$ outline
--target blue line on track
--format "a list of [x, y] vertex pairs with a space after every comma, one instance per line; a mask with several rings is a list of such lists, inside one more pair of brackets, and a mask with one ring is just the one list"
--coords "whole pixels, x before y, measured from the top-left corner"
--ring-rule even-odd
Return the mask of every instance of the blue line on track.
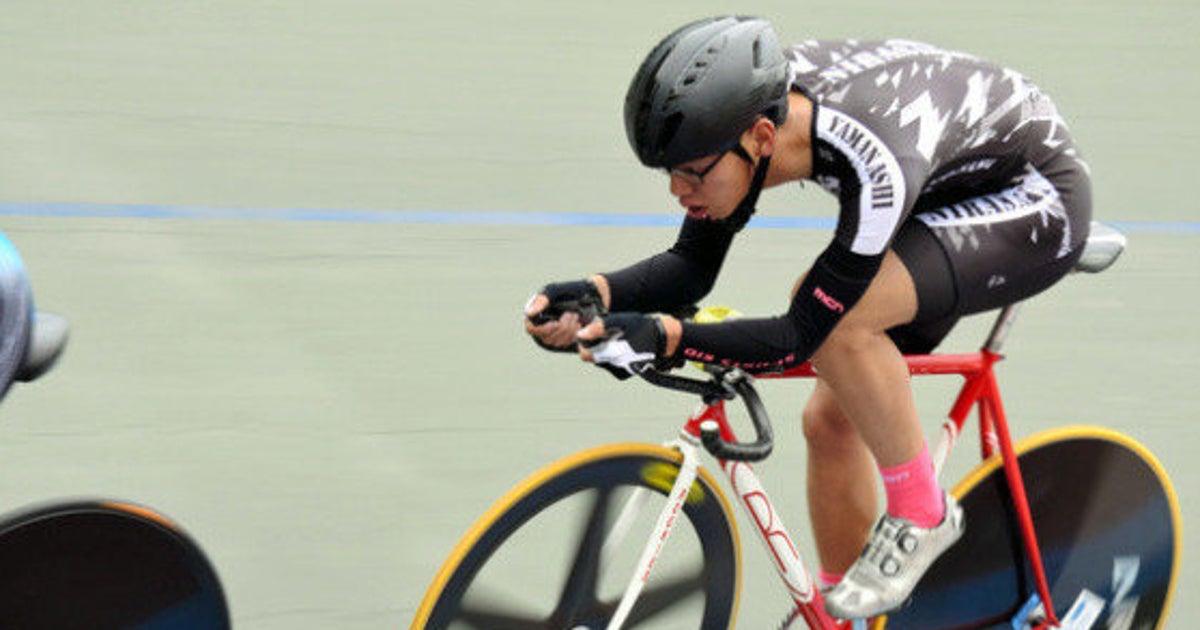
[[[461, 211], [369, 210], [335, 209], [261, 208], [126, 204], [0, 202], [0, 215], [81, 218], [131, 218], [154, 219], [233, 220], [277, 222], [308, 222], [520, 226], [677, 227], [683, 217], [679, 214], [660, 214], [561, 212]], [[1200, 222], [1174, 221], [1114, 221], [1108, 221], [1115, 227], [1127, 233], [1152, 234], [1200, 234]], [[833, 217], [775, 217], [759, 215], [751, 223], [749, 227], [767, 229], [831, 230], [836, 225]]]

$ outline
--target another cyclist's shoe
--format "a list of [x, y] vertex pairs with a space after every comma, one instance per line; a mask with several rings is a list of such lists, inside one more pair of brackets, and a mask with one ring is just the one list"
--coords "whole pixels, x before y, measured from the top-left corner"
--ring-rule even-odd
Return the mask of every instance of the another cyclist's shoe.
[[945, 515], [941, 524], [929, 529], [917, 527], [907, 520], [885, 515], [877, 522], [865, 550], [847, 572], [843, 580], [825, 596], [826, 609], [834, 616], [843, 619], [858, 619], [876, 616], [898, 607], [907, 599], [921, 578], [933, 563], [940, 556], [960, 538], [964, 530], [964, 518], [962, 509], [953, 497], [944, 492]]
[[29, 344], [22, 362], [14, 376], [15, 380], [23, 382], [33, 381], [51, 369], [62, 353], [69, 336], [69, 324], [63, 316], [48, 312], [37, 311], [32, 326]]

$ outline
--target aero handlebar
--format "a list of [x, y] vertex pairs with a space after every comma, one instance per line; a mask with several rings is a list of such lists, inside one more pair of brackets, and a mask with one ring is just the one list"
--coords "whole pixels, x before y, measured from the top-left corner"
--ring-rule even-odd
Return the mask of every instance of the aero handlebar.
[[[709, 366], [704, 369], [712, 375], [710, 380], [702, 380], [672, 375], [655, 367], [653, 363], [647, 363], [634, 370], [643, 379], [656, 386], [701, 396], [710, 406], [721, 400], [730, 400], [740, 396], [747, 409], [756, 434], [756, 441], [748, 443], [725, 440], [720, 434], [719, 428], [706, 422], [701, 425], [701, 440], [707, 450], [715, 457], [722, 460], [755, 462], [767, 459], [773, 448], [773, 431], [770, 419], [752, 383], [752, 378], [742, 370]], [[565, 312], [572, 311], [580, 314], [581, 321], [586, 325], [601, 313], [602, 307], [589, 296], [583, 298], [550, 305], [529, 320], [536, 326], [555, 320]], [[555, 350], [573, 353], [574, 347], [568, 347]]]
[[769, 456], [773, 448], [773, 430], [769, 416], [752, 384], [753, 379], [740, 369], [718, 370], [711, 368], [713, 376], [711, 380], [701, 380], [671, 375], [649, 366], [638, 374], [645, 380], [659, 387], [700, 395], [707, 404], [714, 404], [719, 400], [728, 400], [740, 397], [745, 405], [756, 434], [755, 442], [746, 443], [724, 440], [714, 422], [701, 424], [701, 439], [706, 449], [715, 457], [722, 460], [757, 462]]

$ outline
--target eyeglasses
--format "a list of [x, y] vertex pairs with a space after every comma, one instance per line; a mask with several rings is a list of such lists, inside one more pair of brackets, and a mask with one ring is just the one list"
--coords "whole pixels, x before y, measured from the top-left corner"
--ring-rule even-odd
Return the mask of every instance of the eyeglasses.
[[702, 186], [705, 178], [727, 154], [729, 150], [726, 150], [717, 155], [708, 165], [699, 170], [695, 170], [683, 167], [679, 167], [664, 169], [669, 176], [677, 177], [689, 186], [696, 187]]
[[696, 187], [702, 186], [705, 178], [729, 152], [733, 152], [748, 163], [753, 165], [753, 160], [747, 151], [739, 143], [720, 153], [707, 165], [699, 170], [680, 167], [669, 168], [665, 169], [667, 175], [677, 177], [689, 186]]

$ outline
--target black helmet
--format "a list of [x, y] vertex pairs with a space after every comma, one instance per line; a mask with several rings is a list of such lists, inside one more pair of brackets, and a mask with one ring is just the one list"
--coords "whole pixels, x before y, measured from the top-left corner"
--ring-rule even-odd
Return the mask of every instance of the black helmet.
[[707, 155], [719, 153], [731, 148], [761, 114], [779, 125], [786, 119], [789, 69], [770, 23], [762, 18], [726, 16], [701, 20], [686, 25], [664, 38], [645, 59], [635, 76], [626, 95], [624, 114], [627, 137], [642, 163], [651, 167], [671, 167]]

